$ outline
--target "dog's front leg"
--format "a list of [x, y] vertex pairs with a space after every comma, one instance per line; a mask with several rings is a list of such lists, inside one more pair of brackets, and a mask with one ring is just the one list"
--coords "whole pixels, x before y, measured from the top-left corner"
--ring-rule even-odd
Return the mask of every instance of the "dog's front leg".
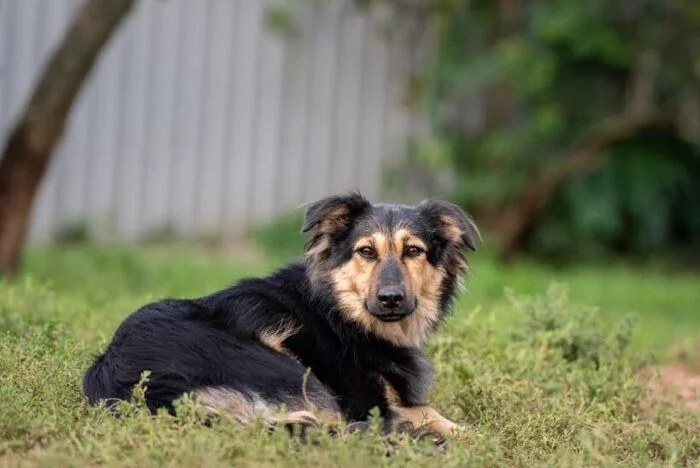
[[443, 437], [453, 434], [459, 426], [443, 416], [431, 407], [426, 405], [412, 406], [394, 405], [390, 408], [396, 415], [398, 420], [409, 422], [414, 428], [427, 427], [432, 431]]

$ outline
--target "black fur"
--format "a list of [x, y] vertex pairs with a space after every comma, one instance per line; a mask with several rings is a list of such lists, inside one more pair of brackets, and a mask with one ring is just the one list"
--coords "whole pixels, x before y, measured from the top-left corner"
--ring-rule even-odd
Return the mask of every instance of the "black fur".
[[[321, 200], [308, 208], [303, 230], [312, 232], [307, 248], [313, 251], [305, 263], [292, 264], [265, 278], [250, 278], [210, 295], [194, 299], [164, 299], [144, 306], [131, 315], [120, 325], [105, 352], [94, 361], [84, 376], [83, 389], [89, 403], [96, 404], [102, 400], [128, 400], [143, 371], [150, 371], [145, 398], [151, 411], [164, 406], [173, 412], [172, 402], [185, 393], [204, 387], [228, 387], [251, 397], [256, 395], [273, 404], [290, 402], [301, 397], [305, 371], [310, 368], [306, 396], [321, 408], [339, 411], [347, 422], [365, 421], [374, 406], [388, 421], [392, 416], [382, 383], [387, 380], [397, 392], [402, 404], [407, 406], [425, 404], [432, 378], [431, 362], [420, 349], [400, 346], [368, 333], [358, 325], [344, 318], [328, 282], [328, 273], [351, 257], [352, 239], [364, 232], [393, 226], [400, 222], [408, 226], [430, 245], [428, 260], [448, 272], [441, 289], [441, 315], [447, 314], [463, 267], [457, 267], [464, 246], [474, 249], [476, 227], [460, 210], [443, 202], [429, 202], [415, 208], [397, 205], [372, 205], [358, 193]], [[258, 338], [262, 331], [278, 329], [282, 323], [298, 329], [282, 343], [288, 355], [265, 346]], [[455, 245], [442, 234], [439, 217], [447, 213], [464, 226], [463, 245]]]

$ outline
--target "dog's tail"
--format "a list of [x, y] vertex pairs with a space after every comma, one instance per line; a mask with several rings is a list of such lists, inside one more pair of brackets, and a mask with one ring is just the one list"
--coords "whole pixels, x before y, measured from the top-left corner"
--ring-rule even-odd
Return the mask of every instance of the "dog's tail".
[[113, 405], [115, 400], [120, 399], [124, 396], [116, 394], [119, 393], [113, 384], [108, 372], [106, 359], [106, 355], [103, 354], [98, 356], [92, 364], [86, 371], [84, 376], [82, 385], [83, 391], [89, 405], [96, 405], [102, 401], [107, 403], [108, 407]]

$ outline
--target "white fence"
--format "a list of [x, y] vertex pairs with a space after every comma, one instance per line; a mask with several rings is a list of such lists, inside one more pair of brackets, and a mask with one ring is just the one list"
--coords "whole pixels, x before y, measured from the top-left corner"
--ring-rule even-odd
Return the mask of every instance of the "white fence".
[[[235, 235], [245, 231], [251, 224], [327, 194], [357, 187], [373, 197], [380, 196], [383, 163], [397, 155], [411, 127], [411, 116], [399, 106], [407, 52], [399, 41], [389, 42], [378, 34], [379, 21], [351, 10], [349, 0], [339, 0], [303, 15], [302, 35], [293, 40], [275, 33], [264, 22], [268, 0], [141, 0], [109, 44], [79, 98], [34, 209], [31, 240], [46, 240], [67, 224], [78, 220], [89, 221], [96, 235], [129, 240], [169, 227], [182, 235]], [[0, 5], [0, 137], [3, 142], [53, 47], [62, 35], [78, 3], [74, 0], [1, 0]]]

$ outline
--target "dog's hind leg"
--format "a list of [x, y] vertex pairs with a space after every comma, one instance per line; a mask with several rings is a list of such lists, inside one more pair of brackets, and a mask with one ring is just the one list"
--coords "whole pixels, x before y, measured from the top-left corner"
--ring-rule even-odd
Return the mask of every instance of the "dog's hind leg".
[[203, 387], [192, 392], [196, 400], [207, 413], [214, 414], [224, 413], [243, 424], [248, 424], [258, 417], [272, 427], [297, 425], [318, 427], [323, 423], [334, 425], [340, 422], [340, 414], [335, 406], [327, 404], [326, 396], [322, 396], [322, 401], [318, 401], [317, 396], [308, 401], [303, 401], [296, 397], [287, 395], [281, 395], [267, 399], [258, 394], [248, 391], [244, 393], [222, 385], [221, 387]]
[[[144, 309], [121, 326], [105, 353], [95, 361], [85, 374], [84, 391], [91, 405], [103, 400], [129, 399], [135, 385], [139, 382], [144, 371], [150, 371], [145, 386], [145, 400], [152, 413], [162, 406], [174, 413], [173, 401], [187, 394], [193, 395], [208, 413], [224, 412], [245, 423], [258, 415], [268, 418], [284, 420], [277, 410], [281, 407], [291, 414], [285, 419], [310, 422], [341, 413], [332, 394], [317, 378], [296, 360], [249, 337], [238, 337], [193, 321], [173, 318], [177, 311]], [[310, 413], [313, 417], [300, 412]]]
[[313, 427], [318, 428], [325, 424], [333, 435], [336, 431], [338, 426], [342, 420], [339, 410], [332, 400], [329, 394], [319, 394], [318, 390], [306, 397], [292, 394], [269, 394], [265, 397], [257, 393], [249, 391], [244, 393], [224, 386], [222, 387], [204, 387], [193, 392], [195, 398], [210, 415], [217, 415], [224, 413], [243, 424], [248, 424], [257, 419], [261, 419], [269, 429], [284, 428], [293, 436], [305, 439], [307, 429]]
[[[256, 418], [261, 418], [273, 427], [298, 425], [303, 426], [337, 425], [342, 419], [339, 406], [330, 391], [319, 381], [315, 375], [295, 360], [287, 355], [256, 342], [246, 341], [242, 347], [240, 342], [234, 346], [228, 359], [224, 358], [230, 364], [224, 367], [225, 371], [204, 379], [208, 384], [195, 388], [192, 392], [205, 409], [211, 412], [224, 412], [243, 423], [247, 423]], [[220, 345], [218, 352], [226, 352]]]

